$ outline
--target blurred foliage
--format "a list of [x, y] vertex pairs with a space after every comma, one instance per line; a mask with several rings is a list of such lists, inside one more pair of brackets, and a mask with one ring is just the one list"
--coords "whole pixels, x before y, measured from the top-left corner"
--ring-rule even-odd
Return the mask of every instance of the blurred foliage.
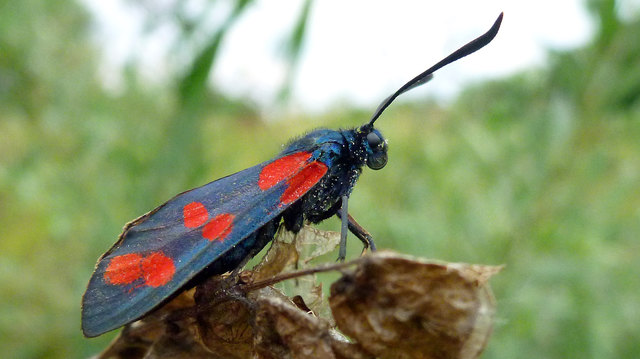
[[[377, 238], [378, 247], [446, 260], [508, 265], [493, 283], [498, 301], [498, 325], [484, 358], [637, 358], [640, 354], [640, 286], [638, 281], [640, 245], [640, 43], [640, 21], [619, 21], [613, 0], [592, 1], [587, 2], [599, 29], [591, 44], [575, 50], [551, 53], [548, 66], [468, 88], [453, 105], [445, 108], [430, 102], [392, 106], [378, 125], [390, 142], [390, 162], [382, 172], [365, 171], [350, 201], [352, 214]], [[270, 158], [288, 138], [316, 126], [339, 127], [358, 125], [369, 117], [371, 110], [346, 109], [329, 111], [313, 119], [289, 118], [271, 125], [260, 121], [259, 110], [243, 100], [231, 99], [205, 84], [225, 32], [251, 1], [236, 1], [235, 12], [209, 32], [198, 31], [198, 19], [180, 18], [184, 31], [176, 45], [190, 55], [168, 86], [145, 86], [132, 65], [125, 70], [125, 88], [116, 94], [105, 90], [96, 75], [100, 59], [90, 40], [91, 18], [76, 2], [27, 0], [0, 4], [0, 286], [0, 345], [6, 358], [54, 358], [87, 357], [105, 347], [113, 334], [90, 340], [81, 337], [79, 301], [98, 255], [109, 248], [123, 224], [184, 190]], [[291, 34], [290, 60], [296, 61], [309, 11], [308, 4]], [[349, 256], [357, 256], [361, 244], [350, 240]], [[327, 220], [322, 227], [338, 229], [337, 221]], [[181, 14], [166, 8], [163, 14]], [[160, 23], [162, 16], [148, 16]]]

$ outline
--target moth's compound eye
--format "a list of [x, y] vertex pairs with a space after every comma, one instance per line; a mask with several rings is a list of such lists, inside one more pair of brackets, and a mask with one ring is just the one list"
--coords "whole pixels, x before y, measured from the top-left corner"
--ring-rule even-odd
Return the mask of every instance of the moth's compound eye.
[[371, 133], [367, 134], [367, 141], [370, 147], [370, 148], [374, 149], [380, 145], [383, 141], [375, 132], [369, 132]]
[[368, 167], [374, 170], [378, 170], [383, 168], [386, 164], [388, 159], [387, 153], [385, 152], [379, 151], [381, 152], [375, 152], [371, 154], [367, 157], [367, 161], [366, 163]]

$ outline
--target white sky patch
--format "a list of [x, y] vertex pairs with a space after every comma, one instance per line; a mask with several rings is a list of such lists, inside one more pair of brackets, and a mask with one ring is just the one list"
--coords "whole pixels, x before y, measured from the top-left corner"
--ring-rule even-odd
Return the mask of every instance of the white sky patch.
[[[400, 0], [394, 2], [373, 0], [325, 0], [313, 2], [303, 51], [294, 85], [290, 106], [296, 105], [308, 110], [319, 111], [334, 103], [343, 101], [373, 107], [408, 80], [450, 53], [487, 30], [501, 11], [505, 13], [501, 30], [494, 41], [482, 50], [437, 72], [434, 81], [405, 97], [435, 96], [447, 99], [456, 94], [466, 83], [504, 76], [545, 62], [546, 49], [565, 49], [580, 46], [590, 39], [594, 30], [583, 0], [541, 0], [534, 2], [500, 0], [431, 2]], [[281, 57], [283, 43], [300, 11], [302, 0], [262, 1], [251, 6], [233, 26], [224, 41], [212, 79], [217, 87], [235, 96], [247, 96], [266, 108], [271, 106], [286, 74], [286, 66]], [[142, 36], [143, 15], [122, 0], [107, 1], [82, 0], [97, 19], [96, 40], [103, 47], [104, 65], [101, 72], [107, 86], [118, 88], [118, 69], [134, 55], [140, 60], [142, 73], [151, 83], [166, 79], [168, 64], [167, 54], [177, 33], [170, 28], [163, 29], [150, 38]]]

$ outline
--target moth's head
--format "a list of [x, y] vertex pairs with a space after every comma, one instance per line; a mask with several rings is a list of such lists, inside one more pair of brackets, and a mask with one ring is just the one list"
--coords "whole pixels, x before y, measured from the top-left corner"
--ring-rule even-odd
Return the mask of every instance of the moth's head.
[[366, 152], [366, 165], [373, 170], [378, 170], [383, 168], [387, 164], [388, 158], [387, 152], [388, 148], [387, 141], [378, 130], [368, 124], [359, 128], [358, 131], [364, 148]]

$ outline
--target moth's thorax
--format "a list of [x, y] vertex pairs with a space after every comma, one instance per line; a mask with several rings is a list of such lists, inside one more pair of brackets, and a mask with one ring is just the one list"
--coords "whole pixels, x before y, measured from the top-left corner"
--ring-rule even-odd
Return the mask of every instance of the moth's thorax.
[[334, 214], [340, 206], [341, 196], [350, 195], [365, 165], [375, 169], [370, 163], [378, 154], [384, 156], [386, 164], [386, 143], [379, 132], [371, 127], [342, 130], [317, 129], [291, 142], [282, 154], [304, 150], [313, 154], [313, 158], [327, 165], [328, 170], [319, 183], [312, 188], [302, 199], [302, 206], [305, 218], [313, 222], [318, 222]]

